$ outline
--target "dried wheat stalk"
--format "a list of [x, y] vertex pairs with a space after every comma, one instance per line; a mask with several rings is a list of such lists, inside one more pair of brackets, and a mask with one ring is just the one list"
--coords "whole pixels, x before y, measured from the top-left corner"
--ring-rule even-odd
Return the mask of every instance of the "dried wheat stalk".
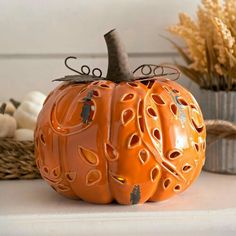
[[182, 38], [185, 43], [185, 48], [178, 45], [173, 41], [169, 39], [169, 40], [175, 47], [186, 62], [187, 66], [178, 64], [177, 65], [182, 72], [195, 82], [199, 84], [201, 88], [216, 90], [236, 91], [236, 0], [224, 0], [222, 5], [220, 0], [202, 0], [201, 4], [198, 8], [197, 13], [197, 20], [195, 21], [190, 18], [186, 13], [179, 13], [179, 24], [167, 28], [170, 32]]

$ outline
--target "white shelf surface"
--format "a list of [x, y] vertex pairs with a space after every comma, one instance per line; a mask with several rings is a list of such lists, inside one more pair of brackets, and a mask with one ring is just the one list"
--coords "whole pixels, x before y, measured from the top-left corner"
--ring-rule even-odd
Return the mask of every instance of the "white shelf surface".
[[26, 236], [47, 235], [110, 235], [136, 235], [176, 235], [218, 235], [236, 235], [236, 175], [223, 175], [203, 172], [197, 181], [185, 192], [164, 202], [152, 203], [147, 203], [142, 205], [122, 206], [117, 204], [103, 205], [96, 205], [74, 200], [67, 199], [53, 191], [43, 180], [36, 180], [0, 181], [0, 235], [22, 235]]

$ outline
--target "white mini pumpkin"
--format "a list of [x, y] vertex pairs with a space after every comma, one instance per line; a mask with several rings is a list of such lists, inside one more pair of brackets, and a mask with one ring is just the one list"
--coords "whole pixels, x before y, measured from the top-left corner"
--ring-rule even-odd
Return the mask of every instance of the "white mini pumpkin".
[[17, 122], [19, 128], [29, 129], [34, 130], [35, 128], [38, 115], [42, 108], [44, 101], [46, 98], [46, 96], [40, 92], [36, 91], [32, 91], [25, 96], [20, 105], [17, 109], [14, 114], [14, 116]]
[[4, 102], [0, 108], [0, 138], [13, 137], [17, 126], [16, 121], [13, 117], [7, 114], [5, 114], [6, 107], [8, 106]]

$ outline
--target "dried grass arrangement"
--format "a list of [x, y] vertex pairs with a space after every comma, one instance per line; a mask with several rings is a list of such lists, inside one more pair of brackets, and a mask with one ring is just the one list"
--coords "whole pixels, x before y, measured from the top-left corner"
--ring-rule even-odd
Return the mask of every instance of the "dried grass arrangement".
[[172, 43], [186, 63], [187, 65], [176, 64], [183, 73], [202, 88], [217, 91], [223, 90], [226, 91], [236, 91], [236, 12], [236, 0], [224, 0], [222, 4], [220, 0], [202, 0], [197, 12], [197, 20], [192, 20], [191, 17], [184, 13], [179, 14], [179, 24], [167, 28], [170, 32], [180, 37], [185, 43], [185, 47], [181, 47], [172, 40], [168, 39]]

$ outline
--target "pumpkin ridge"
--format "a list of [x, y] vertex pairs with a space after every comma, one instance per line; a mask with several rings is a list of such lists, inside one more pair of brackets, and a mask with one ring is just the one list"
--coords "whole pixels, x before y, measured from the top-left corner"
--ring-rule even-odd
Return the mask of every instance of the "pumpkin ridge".
[[[145, 127], [147, 134], [148, 132], [148, 137], [150, 140], [149, 142], [153, 145], [147, 145], [148, 146], [148, 150], [151, 152], [154, 157], [156, 162], [159, 167], [160, 173], [163, 171], [163, 168], [161, 164], [159, 163], [162, 163], [164, 159], [163, 146], [163, 142], [164, 138], [162, 136], [161, 140], [159, 140], [161, 148], [161, 150], [159, 149], [158, 148], [152, 138], [152, 134], [151, 130], [148, 129], [147, 124], [146, 115], [144, 115], [145, 123]], [[163, 127], [162, 120], [160, 114], [160, 109], [162, 106], [159, 107], [155, 102], [157, 110], [157, 114], [159, 121], [159, 123], [160, 127], [158, 128], [159, 130], [162, 134], [163, 136], [163, 131], [162, 133]], [[154, 189], [151, 196], [149, 197], [148, 201], [151, 201], [152, 198], [155, 193], [157, 192], [159, 185], [161, 185], [161, 179], [160, 177], [158, 181], [157, 181]], [[151, 96], [150, 100], [153, 97], [150, 95], [154, 94], [153, 90], [154, 90], [156, 86], [161, 86], [157, 83], [155, 83], [155, 84], [146, 95], [144, 99], [144, 101], [149, 96]], [[146, 106], [144, 102], [144, 107]], [[154, 154], [157, 153], [158, 155]], [[146, 143], [144, 144], [146, 145]]]
[[[115, 106], [113, 106], [115, 102], [114, 100], [116, 88], [117, 88], [117, 84], [115, 83], [114, 82], [114, 87], [112, 88], [110, 102], [109, 104], [110, 108], [109, 124], [107, 141], [108, 141], [110, 146], [111, 144], [114, 149], [114, 146], [111, 141], [111, 135], [112, 127], [111, 123], [113, 116], [113, 107], [115, 110]], [[110, 176], [109, 161], [106, 157], [105, 150], [105, 146], [107, 145], [103, 145], [103, 150], [104, 158], [106, 165], [106, 169], [107, 183], [109, 187], [109, 191], [112, 199], [113, 201], [115, 198], [111, 190], [111, 184], [109, 176]], [[104, 143], [106, 143], [105, 141]]]
[[[166, 158], [165, 157], [164, 151], [163, 149], [164, 145], [163, 144], [163, 140], [166, 140], [165, 133], [167, 132], [163, 132], [163, 130], [165, 126], [163, 123], [165, 123], [164, 120], [165, 122], [165, 117], [161, 115], [160, 116], [160, 111], [157, 106], [158, 113], [160, 121], [160, 125], [162, 132], [163, 137], [162, 137], [161, 141], [162, 153], [162, 163], [168, 163], [166, 164], [172, 167], [174, 165]], [[177, 180], [181, 181], [186, 182], [186, 179], [177, 168], [174, 168], [175, 172], [177, 173], [180, 178], [177, 178], [178, 177], [172, 173], [172, 170], [171, 172], [172, 177], [179, 179]], [[169, 93], [171, 92], [166, 90], [165, 90], [169, 97], [172, 99], [172, 97]], [[164, 82], [161, 83], [165, 85], [165, 87], [168, 87], [168, 85]], [[162, 168], [164, 167], [161, 164]], [[167, 106], [168, 108], [169, 110], [169, 106]], [[176, 149], [175, 147], [172, 149]], [[170, 114], [173, 115], [174, 117], [174, 114]], [[168, 172], [169, 173], [170, 175], [170, 172]], [[172, 83], [174, 83], [173, 81]]]
[[[144, 109], [146, 106], [145, 99], [146, 101], [147, 97], [152, 93], [148, 91], [143, 98], [139, 99], [137, 107], [137, 123], [139, 123], [139, 112], [141, 101], [143, 104], [141, 113], [144, 125], [143, 124], [144, 129], [143, 133], [146, 133], [146, 137], [148, 137], [149, 142], [145, 140], [140, 129], [139, 130], [139, 135], [143, 144], [143, 148], [147, 149], [150, 153], [149, 155], [154, 157], [156, 164], [157, 166], [158, 164], [159, 169], [161, 169], [160, 166], [157, 156], [161, 156], [161, 155], [156, 148], [156, 147], [152, 140], [151, 135], [152, 135], [150, 131], [147, 126], [147, 119], [145, 114]], [[160, 179], [155, 183], [153, 190], [147, 200], [148, 201], [156, 191], [159, 183]]]
[[[152, 133], [151, 130], [148, 129], [147, 124], [147, 120], [144, 110], [143, 112], [143, 117], [145, 126], [144, 124], [144, 126], [148, 135], [146, 136], [149, 138], [149, 142], [147, 142], [152, 144], [153, 145], [148, 145], [146, 144], [147, 148], [148, 147], [152, 154], [155, 158], [156, 161], [159, 165], [159, 162], [163, 159], [157, 159], [157, 156], [159, 157], [160, 156], [164, 154], [162, 153], [160, 153], [153, 141], [151, 137], [152, 137]], [[143, 100], [143, 107], [146, 107], [146, 105], [145, 101], [147, 98], [151, 93], [151, 90], [150, 92], [146, 94]], [[153, 146], [153, 148], [155, 151], [155, 153], [151, 150], [150, 149], [150, 146]], [[158, 114], [158, 118], [159, 116], [159, 111], [157, 108]], [[160, 155], [157, 155], [155, 154], [160, 154]], [[146, 143], [145, 141], [144, 143]], [[152, 88], [153, 90], [153, 87]]]
[[[61, 172], [65, 174], [66, 173], [68, 168], [66, 168], [66, 164], [64, 163], [67, 163], [66, 158], [67, 160], [66, 155], [67, 151], [66, 148], [67, 150], [67, 145], [63, 145], [65, 139], [66, 138], [60, 135], [58, 135], [57, 138], [58, 138], [59, 146], [63, 147], [63, 148], [59, 153], [58, 151], [59, 155], [59, 159], [61, 170]], [[74, 196], [77, 196], [71, 185], [73, 183], [71, 183], [67, 180], [66, 176], [63, 176], [63, 181], [65, 181], [69, 187], [71, 192], [72, 192]]]
[[[172, 180], [171, 188], [168, 188], [163, 191], [163, 187], [158, 185], [157, 191], [151, 200], [157, 201], [166, 199], [176, 194], [185, 190], [196, 178], [199, 174], [202, 166], [200, 163], [192, 165], [192, 169], [190, 173], [182, 173], [182, 163], [192, 160], [197, 158], [193, 156], [190, 160], [188, 156], [190, 152], [187, 150], [191, 149], [191, 143], [189, 137], [192, 137], [193, 133], [191, 129], [190, 122], [191, 115], [190, 111], [190, 106], [188, 106], [189, 109], [185, 109], [185, 114], [186, 118], [185, 125], [185, 132], [184, 136], [188, 135], [187, 136], [186, 142], [189, 144], [189, 149], [180, 149], [183, 151], [183, 156], [177, 160], [168, 161], [165, 157], [165, 163], [167, 160], [167, 164], [173, 162], [175, 167], [176, 172], [181, 179], [173, 181], [173, 176], [168, 173], [164, 170], [163, 177], [160, 182], [163, 186], [163, 181], [167, 178], [171, 178]], [[190, 96], [185, 96], [186, 90], [171, 80], [167, 82], [161, 82], [162, 86], [168, 87], [170, 89], [166, 92], [172, 91], [172, 88], [177, 88], [185, 98], [187, 102], [193, 104], [197, 104], [195, 100]], [[160, 117], [161, 123], [162, 126], [167, 127], [170, 125], [170, 121], [166, 123], [165, 117], [162, 115], [166, 112], [163, 111]], [[168, 132], [164, 131], [163, 134], [163, 139], [167, 141], [170, 137], [169, 138]], [[179, 184], [181, 184], [181, 188], [178, 191], [173, 188]], [[200, 153], [195, 154], [195, 156], [198, 156], [198, 159], [201, 159]], [[175, 133], [176, 139], [179, 139], [177, 133]], [[172, 146], [172, 149], [179, 148], [176, 146]], [[166, 149], [162, 150], [165, 152], [171, 151]], [[200, 135], [204, 138], [204, 134]], [[179, 123], [178, 127], [182, 126]], [[179, 116], [178, 120], [181, 118]], [[164, 128], [165, 130], [168, 128]], [[164, 125], [163, 123], [164, 120]]]

